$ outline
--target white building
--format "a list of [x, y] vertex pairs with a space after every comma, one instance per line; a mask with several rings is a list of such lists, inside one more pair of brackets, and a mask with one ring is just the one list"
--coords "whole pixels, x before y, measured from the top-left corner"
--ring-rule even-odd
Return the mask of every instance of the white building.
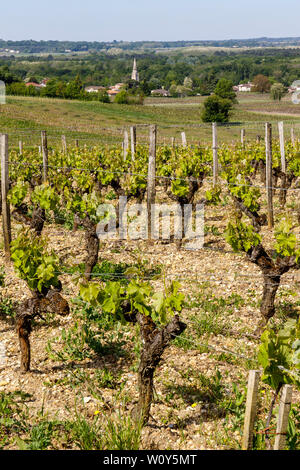
[[87, 86], [85, 89], [86, 92], [89, 93], [94, 93], [98, 92], [102, 90], [105, 90], [105, 87], [101, 86]]
[[240, 84], [236, 86], [233, 87], [234, 91], [241, 92], [251, 92], [251, 91], [254, 86], [254, 84], [249, 82], [249, 83]]
[[163, 88], [159, 89], [151, 90], [151, 95], [158, 96], [168, 97], [170, 96], [170, 92], [169, 91], [164, 89], [165, 88]]

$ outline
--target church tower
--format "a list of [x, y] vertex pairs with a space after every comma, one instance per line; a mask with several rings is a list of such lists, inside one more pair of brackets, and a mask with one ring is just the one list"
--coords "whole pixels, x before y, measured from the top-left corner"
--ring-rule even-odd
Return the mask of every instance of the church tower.
[[139, 74], [137, 68], [136, 59], [134, 58], [133, 68], [132, 72], [131, 79], [136, 81], [139, 82]]

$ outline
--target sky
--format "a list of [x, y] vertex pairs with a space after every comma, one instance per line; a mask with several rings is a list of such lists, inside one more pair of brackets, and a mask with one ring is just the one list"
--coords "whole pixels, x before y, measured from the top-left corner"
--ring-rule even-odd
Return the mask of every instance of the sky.
[[186, 40], [243, 39], [259, 37], [300, 37], [300, 0], [155, 0], [52, 0], [46, 1], [28, 0], [0, 1], [0, 38], [7, 40], [23, 40], [27, 39], [42, 40], [103, 41], [141, 41], [150, 40], [165, 41]]

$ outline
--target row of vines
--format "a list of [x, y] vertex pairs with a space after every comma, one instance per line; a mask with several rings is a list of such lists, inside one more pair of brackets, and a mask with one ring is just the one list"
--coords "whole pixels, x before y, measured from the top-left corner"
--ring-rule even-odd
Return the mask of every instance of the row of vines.
[[[148, 424], [154, 391], [154, 374], [167, 347], [186, 330], [187, 325], [180, 316], [186, 304], [178, 280], [164, 281], [164, 291], [159, 292], [153, 288], [151, 276], [143, 270], [129, 271], [114, 279], [103, 279], [94, 272], [105, 243], [98, 238], [99, 206], [109, 203], [114, 205], [116, 210], [115, 227], [120, 228], [121, 209], [119, 205], [120, 197], [127, 197], [128, 204], [146, 202], [149, 149], [144, 145], [137, 145], [133, 159], [129, 150], [125, 158], [121, 147], [70, 148], [66, 151], [52, 150], [49, 155], [46, 177], [38, 150], [9, 151], [9, 188], [8, 197], [14, 229], [10, 249], [10, 261], [19, 277], [25, 281], [32, 295], [18, 305], [15, 320], [21, 354], [21, 370], [24, 374], [30, 370], [31, 358], [30, 335], [36, 318], [48, 313], [68, 316], [72, 309], [64, 294], [64, 286], [61, 280], [62, 266], [58, 255], [49, 248], [42, 231], [46, 225], [63, 226], [72, 232], [85, 231], [85, 266], [77, 276], [78, 295], [82, 301], [91, 306], [101, 315], [109, 315], [122, 324], [136, 325], [140, 334], [141, 346], [138, 370], [138, 384], [139, 400], [134, 412], [135, 418], [143, 425]], [[272, 189], [275, 202], [275, 226], [271, 231], [268, 227], [266, 209], [266, 150], [263, 142], [223, 145], [218, 148], [218, 181], [213, 181], [213, 150], [209, 147], [156, 146], [155, 187], [165, 202], [176, 202], [183, 210], [186, 204], [203, 204], [204, 208], [214, 207], [226, 223], [226, 229], [218, 235], [247, 262], [256, 265], [261, 272], [262, 292], [259, 327], [251, 333], [260, 340], [258, 360], [263, 371], [263, 381], [273, 389], [277, 396], [284, 383], [300, 387], [300, 323], [298, 319], [289, 319], [281, 330], [269, 326], [270, 319], [276, 316], [276, 296], [284, 274], [300, 272], [300, 142], [285, 145], [287, 170], [282, 173], [279, 141], [272, 142], [273, 161], [272, 172]], [[185, 240], [172, 238], [167, 243], [176, 243], [177, 250], [185, 252]]]

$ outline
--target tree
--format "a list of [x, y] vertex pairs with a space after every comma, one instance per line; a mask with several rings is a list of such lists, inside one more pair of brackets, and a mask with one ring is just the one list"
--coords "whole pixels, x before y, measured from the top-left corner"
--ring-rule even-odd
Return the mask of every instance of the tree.
[[14, 95], [21, 96], [25, 96], [27, 92], [27, 88], [25, 84], [22, 82], [17, 82], [9, 84], [6, 87], [6, 91], [7, 95]]
[[132, 94], [125, 90], [121, 90], [116, 96], [114, 100], [115, 103], [120, 104], [140, 105], [142, 105], [144, 100], [144, 96], [142, 93], [138, 94]]
[[232, 101], [228, 99], [224, 99], [216, 95], [211, 95], [206, 99], [204, 103], [204, 107], [203, 111], [201, 115], [203, 122], [228, 122], [229, 118], [229, 114], [232, 107]]
[[63, 81], [59, 81], [58, 83], [57, 81], [55, 95], [60, 98], [64, 98], [66, 93], [66, 85]]
[[110, 99], [108, 94], [106, 90], [103, 90], [98, 92], [98, 100], [103, 103], [110, 103]]
[[267, 77], [261, 74], [260, 74], [256, 76], [255, 76], [253, 80], [254, 88], [253, 86], [253, 91], [261, 93], [267, 93], [269, 92], [271, 87], [271, 83]]
[[30, 84], [27, 88], [26, 86], [26, 90], [25, 94], [28, 96], [37, 96], [38, 94], [38, 92], [35, 86], [31, 85]]
[[183, 84], [184, 87], [188, 89], [192, 89], [193, 87], [193, 80], [189, 77], [185, 77]]
[[11, 84], [14, 82], [18, 82], [19, 80], [19, 78], [11, 72], [7, 66], [4, 66], [0, 67], [0, 80], [5, 82], [7, 84]]
[[209, 85], [207, 83], [199, 81], [199, 86], [196, 86], [194, 90], [196, 94], [197, 93], [198, 93], [203, 96], [209, 96], [211, 93]]
[[41, 92], [41, 96], [51, 97], [55, 97], [57, 96], [57, 92], [58, 82], [56, 79], [53, 79], [49, 80], [46, 87], [42, 88]]
[[26, 82], [37, 83], [39, 83], [39, 79], [34, 75], [30, 75], [27, 79]]
[[178, 85], [176, 88], [177, 96], [184, 97], [193, 95], [193, 93], [192, 89], [188, 88], [187, 88], [183, 85]]
[[174, 97], [178, 97], [177, 85], [176, 84], [172, 84], [169, 90], [171, 96]]
[[233, 83], [230, 81], [224, 78], [223, 78], [218, 81], [218, 82], [214, 91], [215, 94], [221, 98], [231, 100], [232, 102], [236, 102], [236, 94], [233, 90]]
[[129, 96], [127, 91], [125, 90], [121, 90], [115, 97], [114, 102], [118, 104], [128, 104], [129, 102]]
[[285, 88], [281, 83], [277, 82], [275, 82], [272, 86], [270, 90], [270, 93], [273, 100], [277, 100], [280, 101], [284, 95], [285, 93]]
[[151, 89], [148, 82], [146, 80], [142, 80], [139, 84], [139, 90], [145, 95], [150, 95], [151, 93]]
[[80, 78], [79, 75], [77, 75], [74, 80], [71, 81], [67, 84], [65, 94], [66, 92], [66, 97], [72, 99], [80, 99], [81, 96], [83, 91], [83, 83]]

